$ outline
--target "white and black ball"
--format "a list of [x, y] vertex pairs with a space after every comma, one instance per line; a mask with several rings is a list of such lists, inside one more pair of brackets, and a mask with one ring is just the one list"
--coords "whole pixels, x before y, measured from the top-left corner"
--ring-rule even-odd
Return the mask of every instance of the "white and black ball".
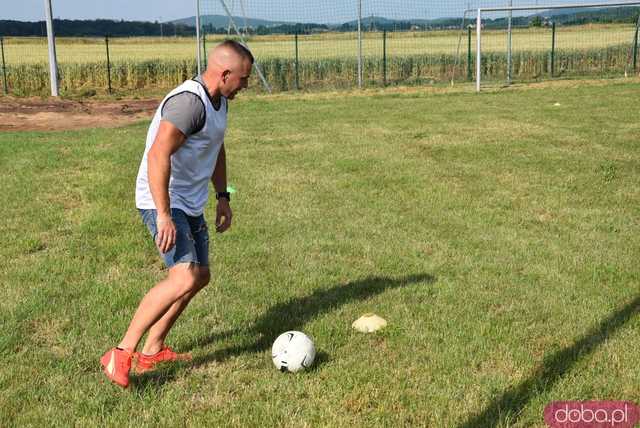
[[296, 372], [308, 369], [314, 362], [316, 352], [313, 341], [304, 333], [297, 331], [289, 331], [280, 335], [274, 342], [272, 348], [272, 356], [273, 362], [277, 369], [283, 372]]

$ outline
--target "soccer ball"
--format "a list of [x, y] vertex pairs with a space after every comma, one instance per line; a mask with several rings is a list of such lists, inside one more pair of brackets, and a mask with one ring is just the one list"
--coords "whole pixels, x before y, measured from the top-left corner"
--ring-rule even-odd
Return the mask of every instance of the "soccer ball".
[[277, 369], [283, 372], [296, 372], [307, 369], [311, 366], [315, 358], [315, 348], [313, 342], [308, 336], [301, 332], [297, 331], [289, 331], [280, 335], [274, 342], [272, 348], [272, 360]]

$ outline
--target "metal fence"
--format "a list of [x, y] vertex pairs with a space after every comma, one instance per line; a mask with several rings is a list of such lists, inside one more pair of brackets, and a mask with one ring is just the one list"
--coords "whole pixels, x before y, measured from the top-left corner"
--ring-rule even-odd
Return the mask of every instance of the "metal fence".
[[[280, 8], [268, 7], [277, 0], [247, 2], [240, 8], [227, 1], [232, 20], [228, 18], [219, 1], [202, 0], [202, 35], [197, 49], [195, 37], [142, 37], [56, 38], [60, 91], [65, 94], [127, 93], [168, 89], [197, 74], [196, 48], [205, 63], [207, 49], [227, 37], [244, 40], [252, 50], [271, 89], [277, 91], [334, 89], [396, 85], [422, 85], [475, 80], [475, 60], [476, 32], [471, 14], [463, 19], [463, 9], [477, 7], [481, 2], [457, 2], [341, 1], [339, 5], [308, 0], [283, 0]], [[507, 12], [483, 15], [481, 78], [485, 81], [504, 82], [573, 77], [602, 77], [638, 74], [638, 29], [640, 8], [636, 6], [591, 13], [578, 9], [561, 14], [532, 10], [511, 14], [512, 32], [507, 32]], [[49, 90], [49, 72], [46, 37], [4, 37], [0, 36], [3, 92], [17, 95], [47, 94]], [[482, 7], [530, 4], [523, 1], [483, 1]], [[258, 92], [265, 89], [255, 75], [250, 85]]]
[[[89, 95], [97, 93], [161, 89], [172, 87], [196, 74], [197, 66], [195, 58], [195, 38], [114, 38], [107, 36], [99, 38], [56, 38], [59, 86], [61, 93], [73, 93]], [[47, 53], [47, 39], [43, 37], [1, 37], [3, 75], [7, 78], [3, 84], [5, 93], [20, 95], [46, 94], [49, 90], [49, 69]]]

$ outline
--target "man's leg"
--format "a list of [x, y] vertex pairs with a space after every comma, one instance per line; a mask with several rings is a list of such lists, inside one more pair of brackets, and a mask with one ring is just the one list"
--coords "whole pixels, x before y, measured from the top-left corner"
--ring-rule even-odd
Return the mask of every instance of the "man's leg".
[[170, 269], [168, 278], [160, 282], [144, 296], [134, 316], [124, 337], [117, 347], [134, 352], [140, 340], [147, 330], [157, 322], [176, 304], [184, 297], [191, 293], [195, 294], [201, 280], [198, 265], [194, 263], [182, 263], [174, 266]]
[[[168, 277], [154, 286], [142, 299], [125, 335], [117, 348], [113, 348], [105, 353], [100, 360], [104, 372], [111, 381], [125, 388], [129, 385], [129, 373], [136, 348], [143, 335], [169, 311], [164, 327], [160, 329], [160, 333], [165, 335], [168, 330], [191, 297], [202, 287], [203, 278], [200, 272], [200, 265], [208, 265], [208, 259], [200, 260], [196, 245], [198, 241], [194, 238], [191, 224], [193, 220], [181, 210], [172, 208], [172, 217], [176, 227], [176, 241], [174, 246], [166, 253], [161, 254], [167, 266], [170, 266]], [[141, 210], [142, 219], [154, 240], [157, 234], [156, 217], [156, 210]], [[179, 303], [186, 296], [191, 296], [186, 298], [185, 303]], [[204, 222], [205, 217], [201, 216], [200, 221]]]
[[208, 266], [198, 267], [196, 264], [197, 274], [197, 282], [195, 288], [180, 298], [165, 312], [163, 316], [150, 327], [142, 352], [147, 355], [151, 355], [155, 354], [161, 350], [164, 344], [165, 339], [173, 325], [195, 295], [210, 282], [210, 272]]
[[180, 263], [170, 268], [168, 278], [160, 282], [147, 293], [141, 301], [124, 337], [117, 348], [113, 348], [105, 353], [100, 360], [104, 372], [111, 381], [125, 388], [129, 385], [129, 372], [131, 368], [133, 354], [143, 334], [155, 323], [180, 299], [195, 290], [198, 279], [197, 263]]

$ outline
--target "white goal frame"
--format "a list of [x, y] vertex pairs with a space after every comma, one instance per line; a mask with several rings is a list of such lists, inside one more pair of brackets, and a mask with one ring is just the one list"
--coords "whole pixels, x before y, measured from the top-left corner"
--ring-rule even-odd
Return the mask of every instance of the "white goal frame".
[[469, 9], [465, 10], [463, 20], [465, 19], [468, 13], [476, 12], [476, 92], [480, 92], [481, 88], [482, 44], [482, 14], [486, 12], [508, 12], [528, 10], [545, 10], [562, 9], [585, 8], [619, 7], [630, 6], [640, 6], [640, 1], [628, 1], [626, 2], [620, 2], [572, 4], [539, 6], [540, 5], [511, 7], [497, 7], [487, 8]]

